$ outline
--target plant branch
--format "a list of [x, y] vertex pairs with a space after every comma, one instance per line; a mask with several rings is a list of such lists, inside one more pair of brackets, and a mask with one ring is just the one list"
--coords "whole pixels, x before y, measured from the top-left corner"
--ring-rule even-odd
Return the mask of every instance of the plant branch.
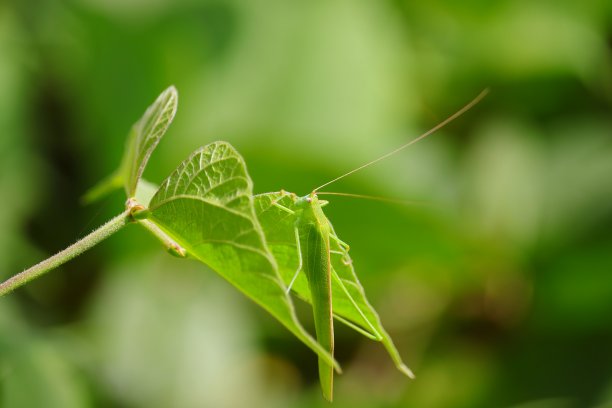
[[103, 225], [72, 245], [51, 257], [12, 277], [0, 284], [0, 297], [5, 295], [17, 288], [53, 269], [78, 256], [118, 231], [131, 221], [130, 211], [126, 210]]

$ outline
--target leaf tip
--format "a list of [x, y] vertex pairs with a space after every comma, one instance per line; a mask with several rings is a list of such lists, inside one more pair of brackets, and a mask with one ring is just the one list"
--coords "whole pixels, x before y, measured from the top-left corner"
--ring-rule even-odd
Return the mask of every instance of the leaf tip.
[[397, 367], [402, 373], [408, 377], [413, 380], [416, 378], [414, 374], [406, 365], [402, 363], [403, 364], [399, 364]]
[[178, 99], [178, 91], [175, 85], [171, 85], [161, 94], [165, 96], [167, 95], [168, 97], [168, 99], [172, 100], [175, 104]]
[[164, 92], [165, 93], [162, 94], [167, 95], [168, 104], [171, 105], [171, 112], [168, 125], [173, 120], [177, 110], [178, 106], [178, 91], [174, 85], [170, 85]]

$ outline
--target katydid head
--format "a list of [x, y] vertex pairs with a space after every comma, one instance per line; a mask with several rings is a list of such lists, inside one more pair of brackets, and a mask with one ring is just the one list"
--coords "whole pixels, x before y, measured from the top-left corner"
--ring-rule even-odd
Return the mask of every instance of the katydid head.
[[313, 206], [317, 207], [321, 207], [325, 206], [330, 203], [326, 200], [320, 200], [316, 192], [313, 192], [309, 194], [302, 197], [298, 197], [295, 202], [296, 206], [300, 209], [304, 209], [304, 208]]
[[[299, 197], [295, 202], [295, 203], [299, 208], [303, 208], [307, 206], [316, 205], [324, 205], [318, 198], [317, 194], [314, 191], [302, 197]], [[325, 204], [327, 203], [326, 201]]]

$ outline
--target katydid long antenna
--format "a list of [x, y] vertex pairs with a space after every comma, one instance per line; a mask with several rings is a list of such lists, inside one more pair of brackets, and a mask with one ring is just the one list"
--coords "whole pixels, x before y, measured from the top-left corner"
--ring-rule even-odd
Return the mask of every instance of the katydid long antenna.
[[362, 199], [384, 202], [395, 204], [408, 206], [413, 205], [429, 205], [429, 203], [423, 201], [419, 201], [396, 199], [390, 198], [377, 196], [358, 194], [349, 193], [333, 192], [329, 192], [317, 192], [318, 196], [324, 195], [341, 196]]
[[316, 188], [312, 191], [315, 193], [319, 190], [341, 179], [359, 171], [376, 163], [391, 156], [425, 138], [448, 124], [469, 110], [483, 99], [489, 92], [489, 88], [486, 88], [470, 102], [464, 106], [459, 110], [429, 130], [412, 140], [390, 152], [383, 155], [352, 170], [340, 176], [335, 178]]

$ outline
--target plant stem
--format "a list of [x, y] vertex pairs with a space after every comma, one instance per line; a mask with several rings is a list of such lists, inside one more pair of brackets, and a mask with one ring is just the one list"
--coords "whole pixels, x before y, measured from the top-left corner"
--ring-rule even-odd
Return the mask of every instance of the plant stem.
[[126, 210], [103, 225], [72, 245], [51, 257], [12, 277], [0, 284], [0, 297], [5, 295], [17, 288], [72, 259], [88, 250], [108, 237], [118, 231], [131, 221], [130, 211]]
[[187, 251], [177, 243], [170, 237], [160, 228], [155, 224], [148, 220], [144, 219], [142, 220], [138, 220], [138, 223], [144, 227], [161, 241], [171, 255], [178, 257], [183, 258], [187, 256]]

